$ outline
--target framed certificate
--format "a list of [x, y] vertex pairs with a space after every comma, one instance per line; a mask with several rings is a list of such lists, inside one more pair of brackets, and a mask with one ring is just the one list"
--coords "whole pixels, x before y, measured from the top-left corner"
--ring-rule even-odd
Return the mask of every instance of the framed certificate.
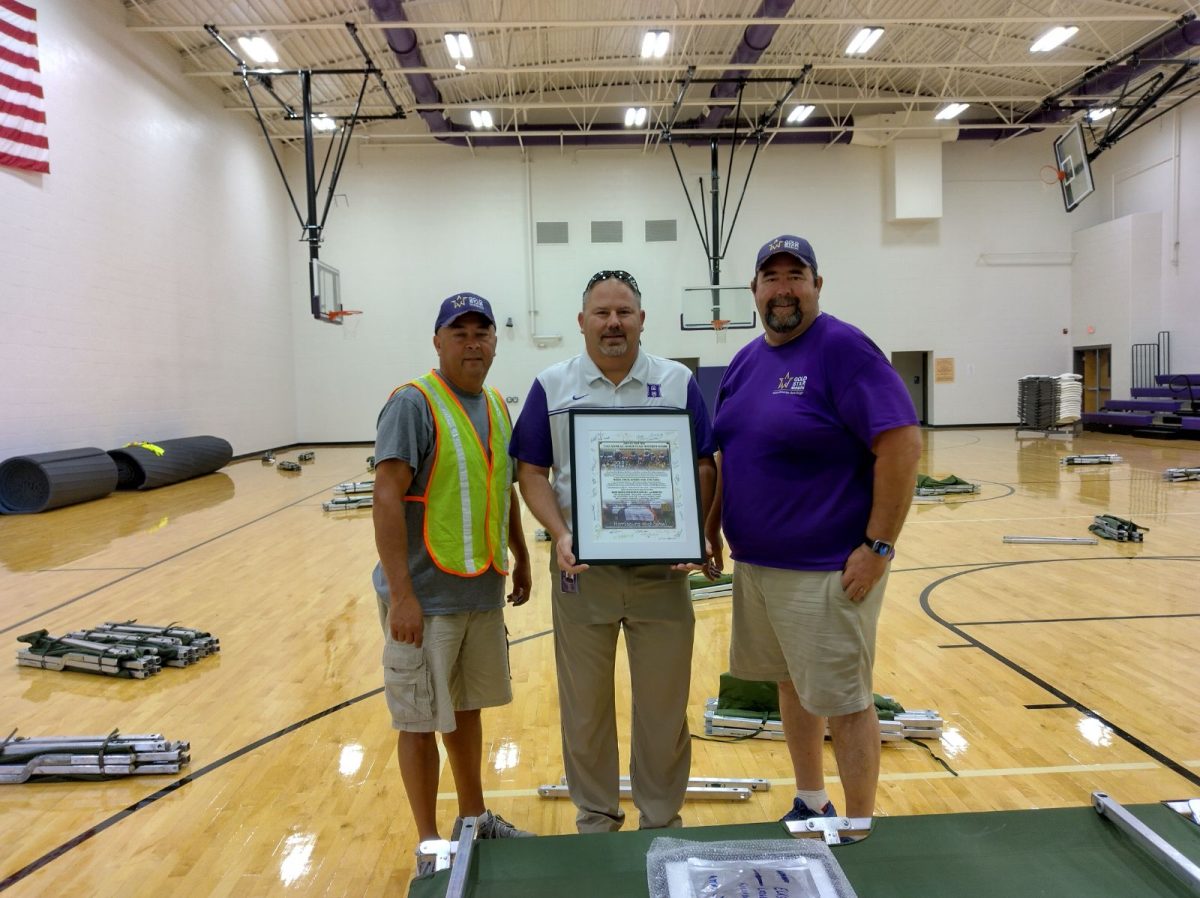
[[595, 564], [703, 563], [705, 559], [696, 450], [690, 415], [686, 410], [632, 409], [573, 409], [569, 411], [572, 484], [572, 522], [575, 556], [580, 563]]

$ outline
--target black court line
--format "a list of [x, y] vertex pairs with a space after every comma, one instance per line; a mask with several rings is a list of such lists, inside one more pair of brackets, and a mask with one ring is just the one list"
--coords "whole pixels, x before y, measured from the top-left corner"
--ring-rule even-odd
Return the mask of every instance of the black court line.
[[[983, 642], [975, 638], [936, 613], [930, 606], [930, 596], [937, 587], [953, 579], [982, 571], [988, 571], [1008, 567], [1034, 564], [1073, 563], [1079, 560], [1067, 558], [1002, 562], [948, 575], [929, 584], [920, 594], [920, 605], [926, 615], [1011, 670], [1053, 695], [1068, 706], [1091, 718], [1098, 720], [1121, 739], [1196, 786], [1200, 786], [1200, 775], [1086, 705]], [[1172, 560], [1198, 562], [1200, 555], [1140, 557], [1128, 558], [1115, 556], [1089, 559], [1095, 561], [1114, 561], [1137, 562]]]
[[68, 599], [54, 606], [44, 609], [25, 619], [0, 629], [0, 635], [24, 626], [46, 615], [66, 607], [112, 586], [178, 558], [196, 549], [200, 548], [288, 509], [297, 506], [329, 491], [333, 486], [327, 486], [320, 490], [264, 514], [158, 560], [139, 568], [121, 568], [117, 570], [130, 570], [127, 574]]
[[[988, 501], [992, 501], [1007, 498], [1015, 494], [1016, 488], [1011, 484], [993, 481], [981, 480], [978, 483], [985, 483], [997, 486], [1008, 491], [999, 495], [982, 498], [971, 498], [972, 494], [967, 494], [961, 493], [957, 494], [951, 493], [946, 494], [947, 498], [951, 496], [958, 496], [962, 497], [953, 502], [942, 503], [948, 505], [971, 504], [977, 504]], [[914, 496], [914, 499], [921, 498], [934, 498]]]
[[1028, 710], [1041, 710], [1064, 709], [1073, 707], [1067, 703], [1063, 703], [1026, 704], [1024, 707]]
[[1112, 621], [1133, 620], [1144, 620], [1200, 617], [1200, 612], [1188, 612], [1185, 613], [1096, 616], [1055, 618], [1045, 619], [1011, 619], [1001, 620], [956, 622], [955, 626], [986, 626], [1016, 624], [1030, 624], [1072, 622]]
[[975, 644], [966, 643], [962, 644], [946, 644], [938, 645], [937, 648], [942, 649], [959, 649], [976, 648]]
[[10, 888], [71, 850], [144, 808], [233, 761], [300, 728], [383, 692], [383, 686], [370, 691], [326, 709], [259, 739], [203, 767], [164, 786], [148, 796], [113, 814], [38, 858], [0, 881], [0, 892]]

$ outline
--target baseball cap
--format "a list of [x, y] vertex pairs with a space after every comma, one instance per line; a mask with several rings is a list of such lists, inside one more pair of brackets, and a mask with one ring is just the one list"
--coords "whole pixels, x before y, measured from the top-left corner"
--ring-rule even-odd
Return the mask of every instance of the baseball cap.
[[802, 262], [813, 271], [814, 278], [817, 273], [817, 264], [814, 250], [811, 245], [806, 239], [792, 235], [781, 235], [764, 244], [758, 251], [755, 268], [756, 272], [760, 270], [764, 264], [771, 256], [781, 253], [787, 254]]
[[496, 321], [489, 301], [482, 297], [470, 292], [463, 292], [451, 296], [442, 301], [435, 325], [435, 332], [441, 328], [449, 325], [462, 315], [474, 312], [482, 315], [495, 327]]

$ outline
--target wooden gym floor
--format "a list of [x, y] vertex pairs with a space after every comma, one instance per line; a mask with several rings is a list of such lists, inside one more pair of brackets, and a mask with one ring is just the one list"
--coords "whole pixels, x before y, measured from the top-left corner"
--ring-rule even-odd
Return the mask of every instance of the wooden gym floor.
[[[320, 504], [340, 481], [367, 479], [367, 447], [316, 448], [316, 461], [291, 476], [250, 459], [194, 481], [146, 493], [126, 493], [41, 515], [0, 518], [0, 633], [10, 661], [0, 664], [0, 729], [26, 736], [156, 732], [192, 743], [187, 776], [0, 787], [0, 893], [31, 895], [405, 895], [415, 838], [394, 758], [395, 741], [380, 691], [380, 635], [369, 577], [375, 558], [370, 512], [323, 514]], [[932, 747], [953, 774], [912, 743], [884, 745], [878, 813], [892, 815], [1080, 805], [1098, 788], [1126, 803], [1200, 795], [1200, 703], [1195, 680], [1200, 627], [1200, 483], [1166, 483], [1164, 468], [1200, 466], [1200, 444], [1102, 436], [1017, 438], [1008, 428], [928, 431], [922, 472], [982, 482], [981, 494], [914, 506], [899, 546], [881, 624], [875, 687], [911, 708], [936, 708], [946, 720], [946, 736]], [[515, 702], [484, 714], [484, 780], [491, 808], [523, 827], [547, 834], [573, 832], [573, 809], [567, 801], [538, 799], [536, 789], [562, 775], [544, 543], [532, 543], [536, 586], [531, 603], [509, 612]], [[220, 636], [220, 655], [140, 682], [17, 667], [17, 635], [43, 627], [54, 633], [123, 618], [200, 627]], [[789, 767], [783, 743], [755, 739], [734, 744], [695, 740], [694, 775], [768, 778], [776, 788], [742, 803], [690, 802], [683, 811], [687, 825], [775, 819], [790, 803]], [[703, 734], [703, 709], [726, 665], [730, 599], [700, 600], [690, 703], [693, 732]], [[1082, 536], [1098, 512], [1131, 518], [1149, 531], [1143, 544], [1004, 545], [1003, 535]], [[1126, 461], [1110, 467], [1061, 468], [1063, 454], [1118, 452]], [[440, 820], [447, 831], [456, 813], [449, 770], [443, 776]]]

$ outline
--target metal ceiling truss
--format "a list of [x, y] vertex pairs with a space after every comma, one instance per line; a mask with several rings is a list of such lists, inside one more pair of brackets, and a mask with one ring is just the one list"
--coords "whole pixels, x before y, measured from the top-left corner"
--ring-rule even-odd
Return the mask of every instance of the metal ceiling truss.
[[[234, 60], [243, 85], [302, 229], [303, 239], [308, 243], [311, 310], [314, 318], [320, 318], [316, 268], [312, 263], [318, 260], [323, 231], [330, 212], [344, 161], [356, 125], [363, 121], [402, 119], [406, 116], [359, 37], [356, 25], [347, 21], [343, 26], [363, 55], [364, 66], [360, 68], [296, 69], [252, 68], [223, 37], [216, 25], [205, 25], [205, 30]], [[313, 76], [361, 75], [362, 79], [353, 111], [349, 116], [327, 116], [341, 124], [336, 137], [331, 136], [318, 178], [315, 169], [315, 158], [312, 92]], [[254, 94], [252, 82], [258, 85], [277, 102], [284, 112], [285, 120], [302, 120], [305, 163], [305, 213], [301, 212]], [[360, 111], [367, 85], [372, 78], [376, 79], [382, 92], [392, 103], [393, 113], [385, 115], [362, 115]], [[274, 80], [281, 76], [296, 76], [299, 80], [301, 107], [299, 112], [275, 91]], [[329, 177], [324, 206], [318, 216], [318, 197], [327, 172]], [[328, 169], [332, 157], [333, 169]]]

